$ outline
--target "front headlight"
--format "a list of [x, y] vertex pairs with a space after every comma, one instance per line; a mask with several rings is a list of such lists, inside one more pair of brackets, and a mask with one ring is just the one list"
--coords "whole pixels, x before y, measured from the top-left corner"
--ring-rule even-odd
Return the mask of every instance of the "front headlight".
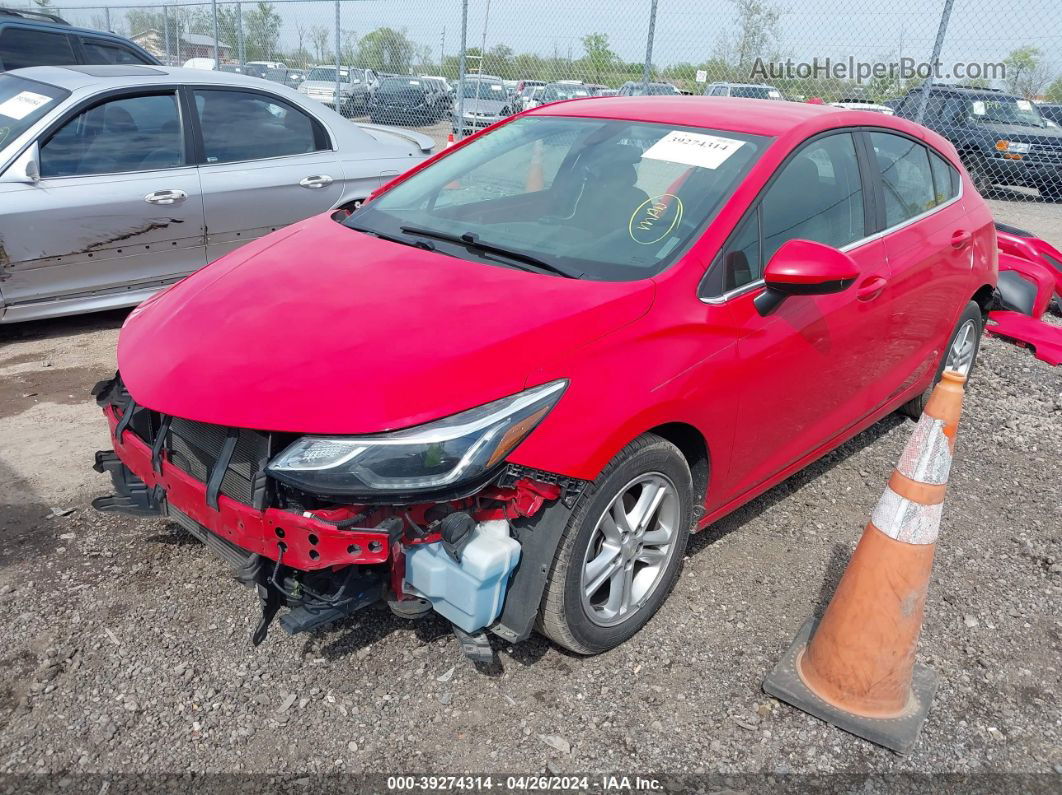
[[292, 443], [269, 463], [267, 470], [276, 479], [309, 492], [326, 495], [377, 497], [387, 494], [411, 495], [450, 489], [458, 484], [474, 482], [491, 473], [520, 442], [533, 430], [560, 398], [568, 382], [561, 380], [541, 385], [509, 397], [427, 424], [395, 432], [362, 436], [305, 436]]
[[1031, 149], [1030, 144], [1003, 140], [997, 140], [995, 146], [998, 151], [1016, 154], [1028, 154]]

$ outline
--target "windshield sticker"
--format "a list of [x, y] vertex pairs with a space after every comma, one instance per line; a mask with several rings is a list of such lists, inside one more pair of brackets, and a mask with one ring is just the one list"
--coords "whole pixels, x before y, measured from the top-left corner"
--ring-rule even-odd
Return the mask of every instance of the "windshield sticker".
[[1017, 106], [1021, 111], [1032, 111], [1032, 104], [1029, 100], [1023, 99], [1019, 99], [1015, 101]]
[[986, 115], [986, 105], [984, 101], [978, 100], [974, 100], [972, 106], [973, 114], [977, 116], [982, 116]]
[[492, 84], [491, 86], [491, 90], [497, 92], [498, 92], [502, 91], [503, 87], [500, 85], [496, 84]]
[[643, 153], [642, 157], [692, 166], [714, 169], [721, 165], [743, 145], [743, 141], [718, 136], [680, 131], [675, 130], [669, 133], [659, 140]]
[[684, 209], [681, 199], [674, 194], [664, 193], [646, 200], [635, 209], [630, 218], [628, 228], [631, 239], [642, 245], [652, 245], [666, 237], [681, 221]]
[[781, 93], [777, 90], [773, 89], [769, 89], [767, 93], [769, 97], [776, 99], [781, 98]]
[[30, 91], [23, 91], [0, 104], [0, 115], [6, 116], [19, 121], [51, 100], [48, 96]]

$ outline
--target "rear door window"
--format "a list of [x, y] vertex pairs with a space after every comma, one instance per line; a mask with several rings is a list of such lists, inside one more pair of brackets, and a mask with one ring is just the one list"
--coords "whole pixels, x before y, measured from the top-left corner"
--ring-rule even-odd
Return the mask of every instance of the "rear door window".
[[926, 148], [914, 140], [895, 134], [880, 132], [870, 132], [870, 139], [882, 180], [885, 205], [886, 227], [895, 226], [926, 211], [937, 204], [932, 173]]
[[194, 95], [202, 132], [205, 160], [207, 164], [254, 160], [310, 153], [328, 148], [326, 134], [311, 117], [278, 99], [259, 93], [232, 90], [195, 90]]
[[128, 48], [100, 40], [88, 38], [81, 38], [81, 44], [86, 64], [143, 64], [149, 62]]
[[68, 35], [64, 33], [57, 33], [13, 26], [4, 28], [0, 33], [0, 58], [3, 68], [8, 71], [21, 68], [46, 65], [75, 65], [77, 61]]

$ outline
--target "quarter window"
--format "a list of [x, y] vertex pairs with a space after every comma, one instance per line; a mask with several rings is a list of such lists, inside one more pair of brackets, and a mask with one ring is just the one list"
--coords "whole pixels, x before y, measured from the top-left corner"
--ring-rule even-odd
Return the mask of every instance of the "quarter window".
[[76, 116], [61, 127], [42, 147], [40, 167], [42, 177], [76, 176], [165, 169], [184, 165], [184, 147], [181, 122], [175, 95], [170, 93], [115, 99], [92, 107]]
[[930, 156], [930, 161], [933, 178], [936, 204], [941, 204], [957, 196], [959, 191], [960, 178], [956, 169], [941, 156], [931, 151]]
[[785, 164], [756, 207], [738, 227], [719, 260], [712, 265], [703, 287], [703, 294], [711, 296], [734, 290], [761, 279], [765, 265], [782, 244], [793, 239], [811, 240], [840, 248], [864, 237], [866, 233], [862, 186], [854, 143], [850, 133], [840, 133], [817, 139], [808, 144]]
[[937, 204], [932, 173], [926, 148], [921, 144], [905, 137], [888, 133], [872, 132], [870, 138], [882, 179], [885, 205], [886, 227], [891, 227], [919, 215]]
[[196, 90], [194, 94], [202, 131], [205, 159], [210, 164], [252, 160], [309, 153], [327, 148], [325, 135], [308, 115], [283, 102], [264, 95], [251, 92], [224, 90]]

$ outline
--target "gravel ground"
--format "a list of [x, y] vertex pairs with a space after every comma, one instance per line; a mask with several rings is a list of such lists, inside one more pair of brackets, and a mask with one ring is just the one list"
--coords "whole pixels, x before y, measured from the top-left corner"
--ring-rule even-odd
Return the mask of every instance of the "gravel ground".
[[916, 751], [904, 758], [859, 741], [763, 694], [759, 685], [807, 615], [823, 607], [913, 425], [891, 417], [692, 540], [681, 581], [659, 615], [632, 642], [594, 659], [570, 656], [537, 637], [513, 648], [497, 642], [500, 664], [483, 672], [465, 662], [443, 621], [430, 617], [413, 624], [374, 608], [326, 631], [289, 638], [277, 629], [257, 651], [247, 641], [258, 611], [254, 593], [235, 584], [223, 563], [171, 523], [95, 514], [87, 503], [108, 490], [104, 477], [90, 471], [91, 453], [106, 442], [104, 424], [85, 394], [97, 377], [109, 374], [120, 313], [0, 329], [0, 518], [5, 542], [0, 552], [0, 772], [268, 772], [292, 776], [367, 771], [770, 773], [1008, 772], [1042, 774], [1046, 789], [1062, 784], [1062, 619], [1062, 511], [1058, 467], [1062, 444], [1062, 397], [1058, 372], [1021, 350], [987, 338], [967, 401], [919, 656], [941, 674], [941, 685]]

